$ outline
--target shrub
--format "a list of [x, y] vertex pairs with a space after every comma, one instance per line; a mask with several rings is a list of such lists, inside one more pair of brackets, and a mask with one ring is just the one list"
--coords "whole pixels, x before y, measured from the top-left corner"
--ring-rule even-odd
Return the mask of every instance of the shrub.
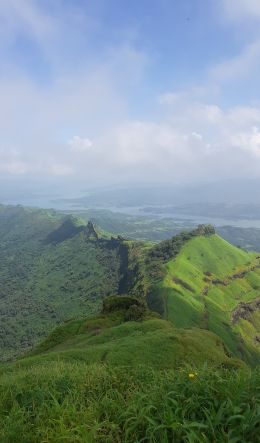
[[145, 306], [144, 305], [142, 306], [134, 304], [129, 307], [125, 314], [125, 321], [141, 321], [145, 318], [146, 310]]
[[120, 310], [127, 310], [132, 306], [134, 305], [138, 307], [142, 307], [146, 304], [145, 303], [144, 299], [140, 298], [140, 299], [134, 297], [128, 296], [108, 296], [110, 297], [106, 297], [103, 301], [103, 307], [102, 312], [105, 313], [109, 313]]

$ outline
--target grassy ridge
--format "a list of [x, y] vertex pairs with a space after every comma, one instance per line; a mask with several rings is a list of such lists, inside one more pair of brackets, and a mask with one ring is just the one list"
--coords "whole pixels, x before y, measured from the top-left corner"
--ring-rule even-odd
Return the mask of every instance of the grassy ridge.
[[163, 280], [157, 286], [157, 294], [163, 294], [165, 305], [165, 317], [179, 327], [191, 327], [196, 325], [214, 332], [223, 339], [230, 352], [252, 363], [258, 361], [259, 351], [259, 344], [256, 338], [260, 332], [259, 315], [257, 311], [244, 320], [240, 318], [234, 323], [232, 319], [232, 313], [241, 303], [254, 301], [259, 298], [260, 278], [259, 260], [256, 254], [246, 252], [234, 247], [216, 235], [209, 236], [198, 236], [188, 241], [183, 247], [175, 260], [169, 260], [164, 267], [165, 271]]
[[54, 330], [52, 334], [30, 354], [25, 358], [18, 360], [17, 366], [28, 366], [43, 361], [63, 360], [68, 361], [84, 361], [89, 364], [96, 363], [107, 363], [113, 366], [137, 366], [144, 363], [153, 368], [164, 369], [178, 368], [186, 364], [192, 364], [200, 367], [206, 360], [210, 366], [238, 368], [244, 366], [241, 362], [228, 356], [222, 342], [211, 332], [194, 328], [190, 330], [175, 329], [171, 322], [155, 318], [148, 313], [143, 321], [125, 321], [125, 311], [118, 311], [110, 314], [104, 314], [85, 320], [72, 321]]
[[0, 327], [0, 342], [1, 360], [20, 354], [46, 336], [53, 326], [71, 318], [77, 318], [93, 314], [99, 310], [103, 297], [111, 293], [128, 294], [139, 297], [146, 297], [150, 306], [173, 323], [175, 327], [186, 328], [196, 327], [212, 331], [222, 339], [230, 353], [252, 364], [259, 362], [260, 330], [260, 317], [258, 305], [251, 304], [259, 299], [260, 279], [260, 261], [255, 254], [246, 252], [232, 246], [214, 234], [211, 226], [203, 226], [189, 233], [183, 233], [171, 239], [158, 244], [111, 239], [107, 233], [94, 231], [92, 226], [74, 217], [63, 217], [55, 212], [0, 206], [0, 312], [2, 323]]

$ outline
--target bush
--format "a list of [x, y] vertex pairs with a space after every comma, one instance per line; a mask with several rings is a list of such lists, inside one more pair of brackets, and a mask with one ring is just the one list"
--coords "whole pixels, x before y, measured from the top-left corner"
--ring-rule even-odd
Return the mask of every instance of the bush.
[[110, 297], [106, 297], [103, 301], [103, 306], [102, 313], [109, 313], [120, 310], [127, 310], [133, 305], [134, 305], [141, 308], [145, 305], [145, 301], [141, 298], [137, 298], [129, 296], [108, 296]]
[[141, 321], [145, 318], [146, 310], [144, 305], [142, 306], [134, 304], [129, 307], [125, 314], [125, 321]]

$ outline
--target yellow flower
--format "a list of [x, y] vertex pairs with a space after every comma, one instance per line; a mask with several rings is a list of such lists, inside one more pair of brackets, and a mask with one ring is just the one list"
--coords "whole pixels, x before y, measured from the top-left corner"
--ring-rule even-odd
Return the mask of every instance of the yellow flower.
[[189, 373], [188, 375], [190, 379], [192, 379], [196, 377], [197, 375], [197, 373]]

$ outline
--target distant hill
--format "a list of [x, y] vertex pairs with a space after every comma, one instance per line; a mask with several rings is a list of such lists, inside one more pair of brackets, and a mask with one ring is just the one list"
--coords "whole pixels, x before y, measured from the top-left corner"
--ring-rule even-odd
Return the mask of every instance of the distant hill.
[[[165, 216], [157, 216], [153, 214], [142, 216], [128, 214], [117, 212], [113, 212], [109, 210], [94, 209], [82, 210], [70, 210], [63, 213], [72, 214], [85, 220], [91, 219], [99, 226], [115, 235], [120, 234], [125, 237], [134, 240], [151, 241], [161, 241], [176, 235], [184, 230], [193, 230], [197, 225], [195, 216], [190, 220], [185, 219], [184, 215], [182, 220], [173, 213], [170, 218]], [[260, 229], [251, 227], [240, 227], [229, 225], [223, 219], [224, 226], [216, 226], [216, 232], [227, 241], [235, 245], [248, 250], [256, 251], [260, 251]]]
[[85, 195], [77, 198], [63, 198], [53, 199], [53, 203], [57, 205], [67, 205], [67, 207], [97, 207], [101, 208], [118, 207], [129, 207], [162, 206], [191, 205], [195, 204], [198, 212], [198, 204], [209, 204], [246, 205], [259, 206], [260, 201], [256, 191], [259, 187], [259, 180], [222, 180], [218, 182], [204, 182], [181, 185], [170, 183], [138, 184], [94, 188], [86, 189]]

